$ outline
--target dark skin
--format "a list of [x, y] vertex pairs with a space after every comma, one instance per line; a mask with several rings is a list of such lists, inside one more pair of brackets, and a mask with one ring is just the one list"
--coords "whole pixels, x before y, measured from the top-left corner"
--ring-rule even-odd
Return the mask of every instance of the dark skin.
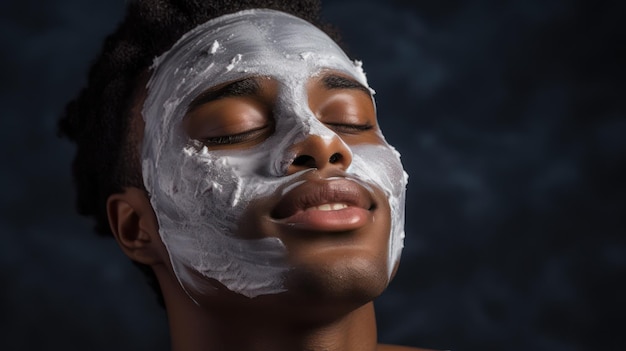
[[[377, 344], [373, 299], [387, 287], [387, 245], [389, 239], [390, 211], [384, 195], [378, 188], [371, 193], [370, 220], [356, 226], [326, 230], [303, 228], [267, 228], [275, 222], [263, 220], [277, 214], [263, 212], [274, 207], [281, 197], [262, 199], [252, 204], [241, 220], [239, 236], [253, 238], [260, 232], [276, 232], [288, 249], [288, 261], [293, 269], [286, 278], [287, 292], [250, 298], [232, 292], [218, 282], [211, 280], [212, 289], [204, 294], [192, 293], [195, 303], [183, 289], [175, 275], [166, 249], [159, 235], [156, 216], [145, 191], [130, 187], [122, 193], [110, 195], [107, 204], [110, 225], [120, 247], [130, 259], [150, 266], [156, 274], [164, 296], [174, 351], [227, 350], [321, 350], [362, 351], [421, 350], [414, 348]], [[381, 144], [373, 103], [368, 91], [350, 78], [334, 72], [328, 72], [308, 82], [309, 107], [322, 123], [339, 136], [329, 143], [314, 135], [293, 146], [297, 156], [288, 169], [288, 174], [311, 168], [317, 169], [306, 182], [324, 182], [327, 177], [341, 177], [352, 160], [346, 145]], [[182, 125], [190, 138], [200, 141], [212, 149], [245, 149], [260, 143], [274, 134], [272, 115], [280, 88], [279, 83], [269, 78], [253, 76], [252, 81], [230, 90], [226, 84], [206, 92], [192, 103]], [[142, 91], [133, 108], [132, 129], [138, 140], [143, 140], [143, 120], [140, 113], [146, 93]]]

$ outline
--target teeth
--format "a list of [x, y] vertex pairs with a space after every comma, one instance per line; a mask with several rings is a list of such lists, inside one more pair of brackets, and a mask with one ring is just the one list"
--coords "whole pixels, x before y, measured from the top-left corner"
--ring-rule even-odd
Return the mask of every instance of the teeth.
[[318, 210], [323, 211], [329, 211], [340, 210], [348, 207], [346, 204], [342, 203], [334, 203], [330, 204], [325, 204], [318, 206], [312, 208]]

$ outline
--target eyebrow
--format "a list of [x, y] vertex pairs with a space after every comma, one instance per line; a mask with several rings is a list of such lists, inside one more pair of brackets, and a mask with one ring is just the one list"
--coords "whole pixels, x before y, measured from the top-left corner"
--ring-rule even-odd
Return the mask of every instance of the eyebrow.
[[228, 97], [241, 97], [257, 95], [260, 89], [260, 85], [255, 77], [247, 78], [229, 83], [216, 89], [211, 89], [202, 93], [189, 104], [188, 111], [191, 111], [199, 106], [209, 102]]
[[322, 82], [325, 88], [330, 90], [339, 89], [352, 89], [359, 90], [367, 94], [367, 95], [371, 95], [371, 91], [366, 87], [361, 84], [355, 80], [342, 76], [334, 74], [330, 74], [322, 77]]

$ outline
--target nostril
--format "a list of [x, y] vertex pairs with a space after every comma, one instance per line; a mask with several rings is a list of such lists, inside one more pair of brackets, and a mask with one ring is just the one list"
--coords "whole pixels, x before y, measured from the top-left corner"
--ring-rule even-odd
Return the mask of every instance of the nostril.
[[329, 159], [329, 163], [334, 164], [340, 162], [343, 158], [343, 156], [339, 153], [335, 153], [331, 155]]
[[308, 155], [300, 155], [293, 160], [292, 164], [296, 166], [301, 166], [316, 167], [315, 163], [315, 159], [312, 156]]

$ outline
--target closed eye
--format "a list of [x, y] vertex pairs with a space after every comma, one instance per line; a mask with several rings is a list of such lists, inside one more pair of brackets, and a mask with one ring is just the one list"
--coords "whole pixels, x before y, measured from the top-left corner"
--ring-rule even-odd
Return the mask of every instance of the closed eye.
[[373, 124], [368, 123], [362, 124], [355, 124], [333, 123], [326, 123], [324, 124], [337, 133], [348, 134], [359, 134], [357, 133], [368, 131], [374, 128]]
[[266, 137], [271, 131], [270, 125], [266, 125], [252, 130], [241, 133], [230, 135], [219, 136], [203, 138], [198, 139], [203, 142], [207, 147], [216, 146], [222, 146], [257, 142]]

